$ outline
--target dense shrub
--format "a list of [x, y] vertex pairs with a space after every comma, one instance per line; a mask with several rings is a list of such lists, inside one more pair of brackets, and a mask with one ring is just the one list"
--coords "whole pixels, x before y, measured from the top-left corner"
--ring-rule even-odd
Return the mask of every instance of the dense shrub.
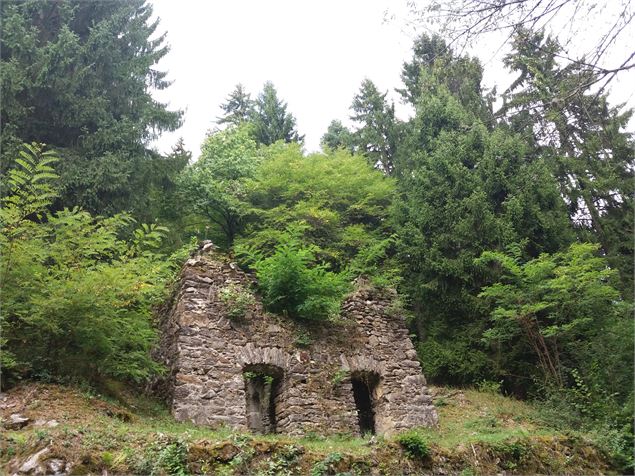
[[258, 250], [267, 255], [279, 244], [286, 240], [287, 230], [292, 226], [296, 232], [294, 237], [304, 246], [309, 247], [319, 261], [330, 265], [330, 270], [337, 272], [345, 271], [355, 276], [363, 274], [382, 284], [395, 284], [398, 273], [392, 260], [394, 242], [387, 221], [395, 187], [394, 181], [369, 165], [364, 157], [340, 151], [305, 156], [299, 145], [277, 143], [263, 150], [263, 159], [247, 186], [249, 207], [248, 224], [243, 237], [238, 240], [239, 245]]
[[141, 381], [160, 371], [160, 367], [149, 355], [157, 336], [151, 317], [152, 306], [165, 297], [165, 285], [173, 270], [172, 262], [156, 252], [165, 229], [156, 225], [137, 225], [129, 215], [121, 214], [107, 218], [95, 217], [77, 208], [50, 213], [46, 208], [55, 195], [56, 176], [52, 168], [56, 158], [36, 144], [25, 148], [22, 157], [9, 175], [9, 190], [2, 203], [0, 241], [3, 251], [0, 261], [3, 309], [2, 316], [4, 379], [26, 376], [57, 379], [61, 378], [94, 382], [107, 378]]
[[415, 430], [410, 430], [399, 435], [397, 438], [398, 443], [402, 446], [408, 457], [424, 459], [428, 457], [430, 453], [430, 449], [426, 439], [419, 433]]
[[341, 300], [347, 287], [344, 275], [328, 271], [327, 266], [315, 263], [315, 257], [311, 249], [301, 247], [296, 240], [287, 236], [286, 241], [276, 246], [274, 255], [257, 260], [253, 265], [256, 271], [266, 308], [271, 311], [286, 314], [297, 318], [319, 320], [331, 318], [338, 313]]

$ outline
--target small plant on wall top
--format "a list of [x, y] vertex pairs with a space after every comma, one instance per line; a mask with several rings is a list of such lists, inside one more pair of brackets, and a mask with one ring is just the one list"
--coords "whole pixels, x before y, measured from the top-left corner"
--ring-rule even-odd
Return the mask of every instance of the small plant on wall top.
[[331, 382], [334, 387], [337, 386], [350, 376], [350, 370], [340, 369], [336, 371], [331, 380]]
[[227, 317], [230, 319], [239, 319], [245, 317], [251, 306], [253, 306], [255, 302], [255, 298], [251, 292], [242, 288], [241, 286], [234, 284], [230, 284], [220, 289], [219, 294], [220, 300], [226, 305], [227, 311]]
[[250, 371], [246, 371], [242, 374], [246, 380], [252, 380], [262, 378], [266, 384], [271, 385], [272, 385], [275, 379], [273, 376], [258, 372]]
[[312, 343], [313, 342], [311, 336], [306, 332], [299, 332], [296, 336], [294, 343], [296, 347], [304, 348], [309, 347]]

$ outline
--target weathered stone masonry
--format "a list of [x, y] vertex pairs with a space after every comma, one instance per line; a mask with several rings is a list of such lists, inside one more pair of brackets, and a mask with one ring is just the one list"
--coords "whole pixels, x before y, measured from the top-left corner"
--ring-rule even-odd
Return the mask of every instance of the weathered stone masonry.
[[212, 243], [207, 243], [183, 268], [178, 290], [165, 321], [161, 350], [170, 371], [171, 408], [176, 419], [212, 426], [224, 424], [239, 430], [272, 431], [296, 435], [317, 432], [321, 434], [348, 433], [358, 434], [364, 429], [387, 435], [411, 427], [436, 425], [437, 419], [416, 354], [401, 316], [391, 315], [391, 294], [381, 295], [362, 285], [343, 303], [341, 323], [301, 323], [264, 312], [259, 301], [250, 304], [245, 316], [239, 319], [227, 319], [229, 303], [224, 302], [219, 293], [224, 287], [251, 289], [254, 279], [213, 251]]

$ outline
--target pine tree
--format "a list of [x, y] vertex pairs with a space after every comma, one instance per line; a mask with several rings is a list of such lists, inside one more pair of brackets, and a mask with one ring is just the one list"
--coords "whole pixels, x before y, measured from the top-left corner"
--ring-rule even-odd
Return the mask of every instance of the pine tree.
[[286, 142], [301, 142], [304, 137], [299, 135], [296, 129], [296, 121], [293, 115], [287, 112], [287, 104], [278, 98], [276, 90], [272, 82], [266, 82], [256, 101], [252, 120], [254, 137], [259, 144], [270, 145], [279, 140]]
[[218, 124], [239, 125], [250, 120], [252, 116], [254, 107], [254, 102], [241, 83], [238, 83], [235, 88], [230, 94], [225, 103], [220, 106], [224, 113], [224, 116], [218, 118]]
[[506, 64], [519, 75], [505, 95], [505, 104], [499, 113], [515, 128], [531, 140], [538, 154], [548, 157], [552, 170], [560, 185], [561, 194], [567, 199], [571, 220], [583, 239], [595, 239], [601, 244], [610, 264], [620, 270], [623, 294], [630, 299], [633, 294], [633, 203], [635, 160], [633, 136], [624, 131], [632, 111], [621, 112], [608, 104], [607, 95], [590, 90], [598, 78], [594, 70], [579, 61], [562, 68], [557, 60], [562, 48], [556, 41], [539, 33], [520, 31], [514, 39], [514, 50], [506, 59]]
[[147, 192], [140, 171], [158, 155], [148, 149], [148, 143], [163, 131], [176, 129], [180, 124], [181, 112], [171, 110], [151, 97], [152, 89], [163, 89], [169, 86], [165, 73], [154, 67], [166, 53], [165, 34], [157, 36], [158, 20], [151, 21], [152, 7], [143, 0], [120, 2], [87, 2], [79, 0], [1, 2], [2, 25], [1, 82], [2, 102], [0, 117], [3, 126], [1, 140], [3, 167], [9, 167], [20, 143], [36, 141], [55, 146], [62, 158], [58, 168], [61, 179], [61, 197], [55, 207], [79, 205], [98, 213], [113, 213], [120, 210], [144, 210]]
[[358, 129], [353, 133], [353, 143], [358, 151], [364, 154], [372, 165], [383, 171], [387, 174], [391, 174], [394, 168], [393, 162], [397, 140], [397, 126], [395, 116], [394, 104], [389, 105], [386, 99], [387, 93], [380, 93], [372, 81], [365, 79], [362, 83], [359, 93], [355, 96], [351, 108], [352, 112], [351, 119], [359, 125]]

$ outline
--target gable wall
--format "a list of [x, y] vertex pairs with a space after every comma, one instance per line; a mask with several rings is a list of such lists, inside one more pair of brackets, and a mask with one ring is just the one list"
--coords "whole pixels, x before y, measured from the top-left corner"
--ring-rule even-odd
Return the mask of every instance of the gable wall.
[[[436, 425], [437, 416], [427, 391], [421, 369], [402, 317], [390, 314], [390, 296], [377, 296], [362, 286], [343, 303], [341, 323], [300, 323], [264, 312], [259, 301], [253, 304], [243, 319], [227, 319], [227, 303], [221, 299], [219, 291], [232, 283], [247, 289], [253, 282], [252, 278], [211, 250], [211, 244], [206, 249], [187, 262], [182, 271], [179, 289], [164, 325], [162, 353], [170, 371], [171, 406], [175, 418], [209, 426], [225, 425], [247, 431], [246, 389], [243, 371], [246, 365], [268, 364], [282, 368], [283, 376], [275, 400], [277, 432], [298, 435], [314, 432], [325, 434], [360, 432], [349, 372], [373, 372], [381, 377], [374, 396], [377, 434], [389, 434], [411, 427]], [[309, 334], [312, 344], [300, 348], [295, 342], [300, 333]]]

